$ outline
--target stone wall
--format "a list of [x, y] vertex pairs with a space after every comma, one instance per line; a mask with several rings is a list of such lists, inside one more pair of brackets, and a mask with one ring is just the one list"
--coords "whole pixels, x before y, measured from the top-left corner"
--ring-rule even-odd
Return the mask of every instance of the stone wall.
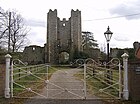
[[[58, 25], [58, 41], [60, 46], [65, 47], [64, 50], [69, 46], [69, 42], [71, 38], [70, 33], [70, 22], [68, 21], [64, 18], [63, 19], [61, 22], [59, 18]], [[62, 51], [63, 51], [63, 50], [62, 49]]]
[[37, 45], [34, 45], [26, 47], [25, 48], [23, 52], [23, 61], [28, 63], [29, 64], [40, 64], [44, 63], [44, 47], [36, 46]]

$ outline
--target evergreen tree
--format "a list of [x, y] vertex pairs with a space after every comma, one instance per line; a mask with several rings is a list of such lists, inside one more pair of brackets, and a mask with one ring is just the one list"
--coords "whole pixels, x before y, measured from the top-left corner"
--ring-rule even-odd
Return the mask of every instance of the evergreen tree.
[[87, 32], [83, 31], [82, 34], [82, 41], [83, 49], [96, 48], [98, 48], [97, 40], [95, 40], [92, 32], [88, 32], [87, 30]]

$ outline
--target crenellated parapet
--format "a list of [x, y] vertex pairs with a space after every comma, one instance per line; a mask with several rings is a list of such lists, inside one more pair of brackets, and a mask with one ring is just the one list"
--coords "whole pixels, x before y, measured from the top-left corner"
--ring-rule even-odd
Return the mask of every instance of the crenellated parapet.
[[61, 52], [67, 52], [70, 56], [70, 60], [68, 61], [71, 61], [75, 50], [80, 51], [82, 50], [81, 37], [81, 11], [78, 10], [78, 8], [75, 12], [72, 8], [71, 12], [71, 16], [68, 20], [65, 18], [64, 17], [61, 21], [60, 19], [57, 15], [57, 10], [52, 10], [50, 9], [47, 15], [47, 39], [45, 59], [46, 62], [55, 63], [59, 63], [59, 56]]

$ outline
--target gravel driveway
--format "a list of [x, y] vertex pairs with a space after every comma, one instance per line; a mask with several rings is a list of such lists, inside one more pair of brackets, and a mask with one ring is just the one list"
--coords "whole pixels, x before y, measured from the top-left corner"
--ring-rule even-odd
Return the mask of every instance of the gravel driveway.
[[[74, 74], [75, 74], [82, 70], [83, 69], [70, 69], [68, 70], [59, 70], [54, 73], [51, 77], [49, 81], [47, 81], [47, 86], [44, 88], [42, 93], [41, 94], [46, 98], [48, 99], [44, 99], [40, 96], [37, 96], [33, 99], [28, 100], [25, 104], [99, 104], [103, 104], [103, 102], [95, 100], [91, 100], [98, 98], [93, 95], [88, 94], [90, 93], [86, 93], [86, 100], [84, 100], [85, 98], [84, 86], [84, 82], [75, 77]], [[43, 102], [44, 100], [44, 103]], [[93, 103], [94, 102], [96, 103]]]

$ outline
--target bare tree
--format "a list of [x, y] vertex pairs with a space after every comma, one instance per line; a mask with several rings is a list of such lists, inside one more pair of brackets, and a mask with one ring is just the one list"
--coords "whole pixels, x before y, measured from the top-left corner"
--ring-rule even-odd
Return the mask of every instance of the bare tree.
[[0, 6], [0, 45], [2, 42], [2, 38], [4, 38], [5, 34], [8, 30], [7, 23], [6, 24], [7, 21], [6, 20], [8, 19], [5, 12], [4, 11]]
[[[16, 14], [18, 13], [16, 11], [8, 12], [9, 11], [5, 12], [3, 16], [4, 18], [1, 24], [2, 24], [1, 35], [0, 34], [1, 38], [1, 42], [5, 45], [7, 46], [8, 44], [8, 51], [15, 52], [21, 50], [25, 45], [27, 41], [27, 38], [26, 37], [29, 31], [24, 24], [24, 20], [20, 14]], [[9, 49], [10, 47], [10, 51]]]
[[22, 19], [21, 15], [18, 14], [17, 16], [16, 12], [12, 12], [12, 18], [11, 22], [12, 20], [11, 34], [11, 44], [12, 52], [18, 51], [19, 49], [23, 48], [24, 44], [25, 45], [24, 43], [27, 38], [26, 39], [27, 34], [29, 31], [25, 26], [23, 23], [23, 17]]

